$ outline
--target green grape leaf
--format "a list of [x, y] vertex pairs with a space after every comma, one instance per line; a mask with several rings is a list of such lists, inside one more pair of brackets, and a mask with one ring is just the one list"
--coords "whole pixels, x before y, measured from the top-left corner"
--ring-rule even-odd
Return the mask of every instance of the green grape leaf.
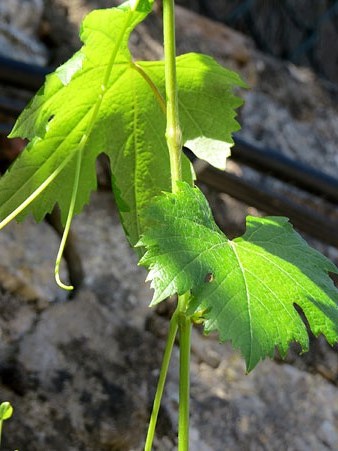
[[[96, 188], [95, 160], [104, 151], [110, 158], [113, 188], [127, 236], [133, 245], [138, 241], [143, 228], [141, 210], [156, 196], [170, 189], [170, 164], [165, 135], [166, 124], [165, 111], [164, 62], [134, 62], [128, 48], [130, 34], [152, 9], [153, 0], [133, 0], [115, 8], [94, 11], [87, 16], [82, 24], [81, 35], [84, 46], [67, 62], [46, 78], [46, 82], [19, 118], [11, 134], [12, 138], [18, 136], [29, 139], [29, 144], [11, 168], [0, 180], [0, 219], [24, 219], [30, 212], [38, 221], [58, 203], [64, 224], [70, 212], [79, 213], [88, 201], [91, 191]], [[179, 97], [184, 141], [197, 155], [222, 168], [231, 142], [231, 132], [238, 129], [234, 109], [242, 103], [232, 92], [233, 86], [244, 85], [238, 76], [220, 66], [210, 58], [202, 55], [190, 54], [177, 58], [177, 70], [179, 82]], [[189, 160], [182, 154], [183, 180], [192, 185], [193, 174]]]
[[[29, 213], [33, 213], [36, 220], [40, 220], [58, 203], [60, 207], [64, 224], [69, 210], [74, 183], [78, 153], [82, 151], [78, 190], [76, 194], [75, 214], [80, 212], [89, 198], [91, 191], [96, 188], [95, 160], [100, 153], [112, 151], [114, 134], [122, 135], [126, 139], [131, 127], [125, 130], [123, 112], [123, 94], [129, 89], [128, 82], [133, 83], [133, 73], [137, 74], [136, 70], [131, 70], [131, 57], [128, 47], [128, 39], [135, 26], [142, 21], [151, 10], [152, 1], [137, 1], [132, 6], [127, 2], [116, 8], [92, 11], [83, 21], [81, 32], [81, 38], [85, 45], [67, 62], [47, 77], [45, 83], [19, 118], [10, 137], [20, 136], [31, 141], [11, 168], [0, 181], [0, 217], [5, 218], [31, 200], [17, 219], [22, 219]], [[135, 125], [132, 120], [135, 108], [129, 104], [128, 120]], [[114, 148], [118, 153], [121, 141]], [[121, 92], [117, 97], [114, 93]]]
[[156, 304], [174, 293], [182, 294], [191, 290], [190, 315], [198, 312], [203, 316], [206, 333], [217, 329], [222, 341], [231, 340], [235, 348], [239, 348], [245, 358], [248, 371], [252, 370], [259, 361], [267, 356], [272, 356], [276, 347], [284, 357], [290, 342], [297, 341], [305, 352], [308, 348], [308, 334], [297, 308], [302, 310], [314, 335], [324, 334], [330, 345], [338, 341], [338, 292], [327, 272], [338, 272], [336, 266], [318, 252], [308, 246], [304, 240], [293, 229], [286, 217], [248, 218], [246, 234], [231, 241], [221, 232], [214, 221], [207, 201], [199, 190], [182, 183], [177, 194], [165, 194], [157, 198], [146, 211], [145, 216], [149, 226], [138, 244], [146, 247], [146, 253], [139, 262], [150, 269], [148, 277], [155, 291], [152, 304]]

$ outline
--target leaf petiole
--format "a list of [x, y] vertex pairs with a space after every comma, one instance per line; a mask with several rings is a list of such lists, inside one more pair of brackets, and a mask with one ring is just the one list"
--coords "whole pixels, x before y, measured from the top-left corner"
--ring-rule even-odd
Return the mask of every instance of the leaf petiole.
[[188, 292], [178, 298], [178, 305], [170, 321], [168, 335], [159, 376], [156, 392], [154, 399], [152, 411], [148, 428], [144, 451], [151, 451], [154, 438], [156, 425], [167, 374], [173, 347], [177, 333], [179, 330], [180, 344], [180, 376], [179, 399], [179, 451], [188, 451], [189, 447], [189, 425], [190, 371], [190, 364], [191, 331], [192, 325], [191, 318], [185, 314], [190, 295]]
[[156, 392], [153, 404], [153, 407], [147, 433], [144, 451], [151, 451], [154, 437], [157, 420], [164, 389], [165, 382], [171, 357], [172, 351], [177, 333], [178, 327], [178, 321], [179, 309], [177, 308], [172, 317], [170, 321], [169, 328], [168, 336], [165, 349]]
[[166, 105], [165, 101], [156, 85], [154, 83], [148, 75], [143, 69], [140, 65], [133, 61], [132, 66], [144, 79], [146, 81], [153, 92], [155, 96], [155, 97], [159, 104], [164, 114], [166, 114]]
[[179, 382], [179, 406], [178, 443], [178, 451], [189, 451], [189, 423], [190, 401], [190, 356], [192, 320], [186, 313], [187, 305], [190, 297], [190, 293], [186, 293], [179, 297], [178, 306], [180, 312], [178, 318], [180, 357]]

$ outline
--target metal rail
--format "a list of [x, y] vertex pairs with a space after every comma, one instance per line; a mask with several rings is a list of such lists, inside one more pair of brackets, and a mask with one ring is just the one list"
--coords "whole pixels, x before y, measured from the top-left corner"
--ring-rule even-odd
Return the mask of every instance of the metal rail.
[[274, 150], [265, 148], [265, 149], [260, 148], [237, 137], [235, 140], [235, 145], [231, 153], [231, 159], [239, 163], [242, 163], [264, 173], [275, 177], [281, 180], [298, 187], [311, 194], [317, 195], [333, 203], [338, 204], [338, 179], [317, 170], [301, 162], [292, 159]]
[[12, 59], [0, 56], [0, 83], [8, 84], [13, 87], [19, 88], [31, 91], [37, 91], [41, 87], [44, 82], [45, 77], [52, 69], [20, 62]]
[[198, 173], [198, 180], [204, 183], [211, 188], [217, 191], [225, 193], [246, 204], [256, 208], [270, 215], [278, 215], [287, 216], [295, 227], [307, 234], [327, 244], [334, 246], [338, 248], [338, 242], [337, 223], [329, 219], [322, 213], [301, 205], [276, 192], [268, 191], [259, 185], [248, 182], [233, 174], [218, 170], [208, 165]]

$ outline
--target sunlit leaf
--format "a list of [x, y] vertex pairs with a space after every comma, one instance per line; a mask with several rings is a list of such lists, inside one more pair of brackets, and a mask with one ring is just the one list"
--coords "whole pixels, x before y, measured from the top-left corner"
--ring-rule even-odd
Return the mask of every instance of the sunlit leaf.
[[245, 358], [248, 370], [253, 369], [260, 359], [273, 355], [276, 346], [284, 357], [290, 342], [297, 341], [303, 350], [308, 349], [308, 332], [296, 306], [302, 310], [314, 335], [324, 334], [329, 343], [333, 344], [338, 338], [338, 292], [327, 272], [338, 272], [334, 264], [309, 246], [292, 228], [286, 217], [249, 218], [247, 222], [247, 230], [244, 235], [231, 241], [220, 231], [214, 221], [206, 199], [198, 189], [182, 184], [178, 194], [163, 194], [147, 209], [146, 216], [149, 226], [140, 243], [148, 250], [139, 263], [149, 268], [149, 278], [155, 291], [152, 303], [156, 304], [174, 293], [182, 294], [191, 290], [192, 298], [189, 313], [202, 312], [206, 333], [217, 329], [221, 340], [231, 340], [234, 346], [240, 349]]

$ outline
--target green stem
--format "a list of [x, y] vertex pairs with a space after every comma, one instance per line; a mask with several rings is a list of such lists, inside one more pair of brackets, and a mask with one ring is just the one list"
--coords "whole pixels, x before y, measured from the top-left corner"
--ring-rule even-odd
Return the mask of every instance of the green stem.
[[186, 315], [186, 309], [189, 298], [189, 294], [187, 293], [179, 297], [179, 307], [180, 311], [178, 319], [179, 334], [180, 356], [179, 385], [179, 414], [178, 437], [178, 451], [189, 451], [189, 422], [190, 400], [190, 361], [191, 333], [192, 323], [190, 317]]
[[[170, 158], [172, 192], [175, 193], [179, 190], [177, 182], [182, 180], [182, 167], [181, 163], [182, 141], [182, 135], [179, 120], [178, 95], [178, 90], [176, 72], [175, 18], [174, 9], [174, 0], [163, 0], [164, 53], [165, 59], [165, 73], [167, 116], [166, 138], [168, 146]], [[178, 447], [179, 451], [188, 451], [189, 447], [189, 409], [190, 387], [190, 352], [191, 330], [191, 319], [186, 313], [190, 293], [186, 293], [178, 298], [178, 323], [180, 338], [180, 363], [179, 396], [179, 420]]]
[[[189, 416], [190, 376], [189, 372], [190, 352], [191, 318], [186, 315], [186, 310], [189, 298], [189, 293], [179, 296], [177, 308], [170, 322], [169, 333], [162, 364], [145, 445], [145, 451], [151, 451], [157, 419], [172, 351], [178, 327], [180, 331], [180, 362], [179, 415], [179, 451], [188, 451], [189, 445]], [[170, 159], [172, 192], [178, 192], [177, 182], [182, 180], [181, 152], [182, 148], [182, 135], [179, 122], [178, 105], [178, 92], [176, 74], [175, 18], [174, 13], [174, 0], [163, 0], [164, 53], [165, 59], [166, 116], [167, 121], [166, 136]], [[135, 67], [140, 73], [140, 67]]]
[[178, 106], [178, 93], [176, 73], [176, 55], [175, 32], [174, 0], [163, 0], [163, 18], [164, 40], [165, 74], [166, 93], [167, 117], [166, 138], [169, 150], [171, 171], [172, 191], [177, 192], [177, 182], [182, 180], [181, 158], [182, 144], [182, 135], [179, 121]]
[[177, 332], [178, 326], [178, 310], [176, 310], [172, 317], [170, 322], [168, 336], [163, 358], [156, 392], [154, 400], [152, 412], [148, 429], [144, 451], [151, 451], [154, 437], [157, 420], [164, 388], [166, 378], [170, 361], [171, 356]]

